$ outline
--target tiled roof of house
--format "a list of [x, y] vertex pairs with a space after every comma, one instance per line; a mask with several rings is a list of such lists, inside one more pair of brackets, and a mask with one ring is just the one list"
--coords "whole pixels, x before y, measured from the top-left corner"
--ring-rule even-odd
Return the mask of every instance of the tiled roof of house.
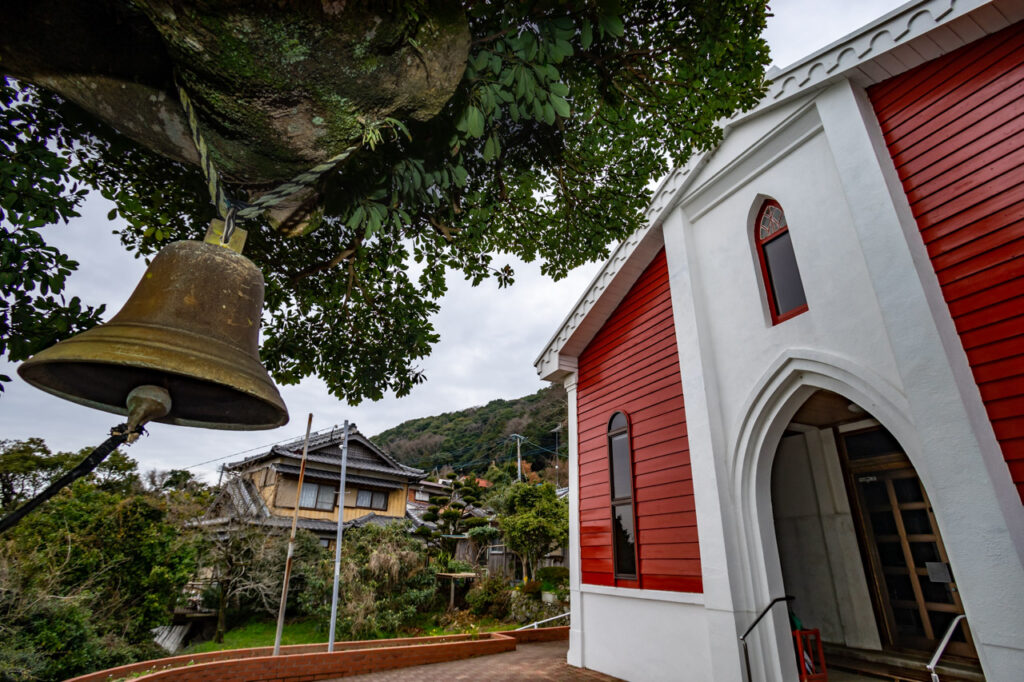
[[[346, 472], [346, 486], [350, 484], [385, 489], [403, 489], [403, 484], [399, 482], [356, 475]], [[306, 478], [325, 481], [340, 481], [340, 471], [331, 471], [307, 467], [305, 473]], [[300, 466], [281, 463], [274, 463], [273, 468], [282, 473], [298, 476], [300, 471]]]
[[[419, 480], [425, 475], [424, 471], [400, 463], [350, 426], [349, 435], [348, 468], [369, 472], [391, 474], [409, 481]], [[340, 429], [334, 428], [310, 436], [309, 449], [307, 455], [307, 462], [334, 465], [340, 468], [344, 432]], [[258, 463], [274, 457], [282, 457], [290, 459], [300, 460], [306, 439], [301, 438], [275, 445], [265, 452], [225, 465], [225, 469], [231, 471], [244, 470]]]

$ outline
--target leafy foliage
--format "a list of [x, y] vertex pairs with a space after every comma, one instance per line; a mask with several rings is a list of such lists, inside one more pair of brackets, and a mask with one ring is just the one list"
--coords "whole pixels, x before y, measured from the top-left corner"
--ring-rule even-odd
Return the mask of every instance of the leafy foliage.
[[[67, 301], [62, 293], [68, 276], [78, 265], [55, 247], [47, 245], [41, 232], [47, 225], [79, 216], [76, 209], [87, 193], [71, 163], [73, 138], [59, 123], [53, 105], [53, 98], [32, 88], [19, 87], [7, 79], [0, 79], [0, 355], [15, 361], [22, 360], [60, 339], [92, 326], [98, 321], [104, 309], [84, 306], [76, 296]], [[0, 392], [9, 378], [0, 374]]]
[[[134, 462], [122, 456], [105, 471], [79, 480], [3, 535], [0, 547], [0, 679], [59, 679], [152, 655], [150, 629], [166, 623], [183, 587], [195, 569], [196, 548], [192, 534], [182, 532], [181, 520], [197, 508], [189, 501], [169, 492], [157, 494], [142, 487]], [[69, 453], [50, 454], [40, 439], [5, 444], [0, 452], [0, 477], [14, 482], [12, 504], [79, 458]]]
[[[393, 128], [395, 134], [358, 154], [319, 188], [326, 199], [320, 226], [295, 242], [262, 226], [251, 226], [246, 254], [265, 271], [267, 284], [263, 358], [276, 380], [290, 384], [316, 373], [333, 394], [352, 404], [393, 391], [401, 397], [425, 378], [415, 364], [439, 340], [430, 320], [447, 288], [446, 272], [460, 272], [476, 285], [492, 276], [501, 287], [514, 281], [513, 269], [497, 260], [502, 253], [541, 263], [541, 271], [557, 279], [582, 263], [607, 257], [609, 246], [641, 227], [652, 181], [695, 150], [710, 148], [722, 137], [717, 121], [758, 101], [769, 51], [761, 37], [767, 8], [762, 0], [712, 0], [669, 3], [644, 0], [632, 2], [537, 1], [468, 4], [472, 43], [462, 82], [439, 116]], [[128, 222], [121, 239], [137, 254], [149, 256], [169, 240], [198, 238], [212, 216], [198, 170], [160, 158], [77, 114], [68, 106], [32, 96], [37, 140], [52, 140], [63, 154], [72, 149], [80, 161], [74, 172], [117, 204], [116, 212]], [[59, 309], [70, 314], [50, 316], [48, 299], [36, 297], [20, 302], [40, 313], [6, 334], [14, 354], [26, 354], [95, 320], [97, 311], [76, 311], [73, 300]], [[19, 281], [22, 293], [44, 280], [59, 293], [69, 264], [38, 246], [41, 267]], [[8, 154], [8, 167], [42, 167], [59, 195], [67, 168], [52, 160]], [[5, 180], [0, 192], [3, 202], [22, 201], [28, 190]], [[0, 105], [19, 108], [19, 89], [8, 81]], [[30, 238], [8, 230], [7, 241]]]
[[536, 568], [538, 561], [550, 552], [565, 543], [568, 538], [568, 503], [566, 498], [558, 499], [553, 484], [530, 485], [523, 483], [514, 483], [499, 496], [492, 498], [498, 517], [506, 548], [519, 556], [526, 570], [526, 574], [532, 579], [536, 579]]
[[[240, 525], [235, 527], [208, 533], [203, 536], [201, 554], [203, 564], [210, 572], [218, 618], [214, 641], [221, 642], [230, 624], [229, 619], [238, 622], [256, 614], [276, 615], [278, 611], [282, 581], [287, 557], [288, 529], [265, 526]], [[302, 598], [307, 588], [315, 591], [322, 586], [323, 565], [330, 561], [329, 554], [310, 531], [300, 530], [297, 534], [288, 598], [289, 608], [301, 612], [306, 608]]]
[[447, 495], [431, 496], [429, 509], [423, 516], [424, 521], [433, 522], [437, 527], [437, 531], [430, 531], [425, 525], [416, 530], [435, 549], [439, 565], [446, 570], [452, 571], [456, 570], [452, 566], [460, 537], [474, 530], [487, 526], [489, 522], [487, 518], [475, 516], [470, 512], [470, 506], [479, 507], [483, 492], [477, 480], [473, 477], [463, 480], [452, 480], [450, 491]]
[[507, 580], [503, 576], [489, 575], [483, 575], [478, 578], [466, 595], [466, 601], [473, 613], [479, 616], [489, 615], [497, 620], [508, 618], [511, 599], [511, 591]]
[[[343, 540], [337, 631], [343, 638], [356, 639], [386, 636], [412, 624], [418, 615], [427, 611], [436, 604], [435, 567], [429, 564], [424, 544], [409, 534], [409, 525], [403, 521], [380, 526], [369, 524], [346, 532]], [[330, 610], [333, 564], [324, 565], [321, 591], [309, 590], [302, 596], [308, 612], [321, 614], [323, 622], [327, 622]]]

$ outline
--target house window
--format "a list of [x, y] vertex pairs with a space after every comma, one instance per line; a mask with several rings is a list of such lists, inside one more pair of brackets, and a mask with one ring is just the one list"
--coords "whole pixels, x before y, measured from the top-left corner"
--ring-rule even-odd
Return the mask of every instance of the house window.
[[786, 218], [781, 206], [773, 200], [767, 200], [759, 211], [755, 225], [755, 238], [769, 307], [773, 324], [777, 324], [808, 310], [806, 298], [793, 248]]
[[635, 579], [637, 575], [637, 560], [631, 453], [628, 423], [625, 413], [617, 412], [610, 418], [608, 430], [609, 464], [611, 483], [611, 510], [613, 534], [613, 558], [615, 578]]
[[367, 508], [377, 510], [387, 510], [388, 493], [383, 492], [364, 490], [357, 490], [356, 508]]
[[414, 498], [417, 501], [429, 502], [430, 495], [427, 491], [421, 490], [416, 490]]
[[315, 509], [325, 511], [332, 511], [335, 505], [335, 499], [336, 490], [334, 486], [303, 482], [300, 500], [300, 507], [307, 509]]

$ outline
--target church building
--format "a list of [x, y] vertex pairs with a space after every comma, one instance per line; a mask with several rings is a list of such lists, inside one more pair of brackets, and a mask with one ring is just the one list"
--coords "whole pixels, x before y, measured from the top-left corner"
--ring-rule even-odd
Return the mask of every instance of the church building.
[[535, 362], [541, 379], [565, 384], [569, 395], [571, 620], [569, 662], [628, 680], [800, 680], [790, 610], [806, 628], [819, 630], [828, 669], [928, 678], [927, 664], [951, 631], [937, 668], [941, 679], [1020, 681], [1024, 665], [1024, 3], [1019, 0], [914, 0], [782, 71], [775, 70], [760, 105], [727, 121], [723, 143], [670, 173], [654, 194], [646, 225], [617, 248]]

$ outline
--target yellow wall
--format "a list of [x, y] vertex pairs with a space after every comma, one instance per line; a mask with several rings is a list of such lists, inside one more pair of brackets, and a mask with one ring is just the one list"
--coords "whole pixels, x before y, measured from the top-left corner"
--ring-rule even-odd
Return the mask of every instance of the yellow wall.
[[[293, 479], [270, 475], [265, 476], [269, 485], [261, 486], [262, 476], [261, 472], [255, 472], [253, 479], [272, 513], [283, 516], [290, 516], [294, 510], [297, 488], [297, 481]], [[355, 507], [356, 496], [356, 488], [346, 485], [345, 498], [345, 508], [343, 518], [346, 522], [373, 512], [378, 515], [398, 518], [405, 517], [408, 486], [403, 485], [401, 489], [388, 491], [388, 505], [386, 510], [374, 510]], [[337, 506], [331, 512], [309, 509], [299, 509], [299, 517], [305, 518], [337, 521]]]
[[366, 515], [372, 511], [380, 516], [397, 517], [404, 517], [406, 512], [407, 487], [403, 485], [403, 489], [389, 491], [387, 510], [374, 510], [355, 507], [356, 489], [346, 487], [345, 506], [343, 521], [348, 521]]

